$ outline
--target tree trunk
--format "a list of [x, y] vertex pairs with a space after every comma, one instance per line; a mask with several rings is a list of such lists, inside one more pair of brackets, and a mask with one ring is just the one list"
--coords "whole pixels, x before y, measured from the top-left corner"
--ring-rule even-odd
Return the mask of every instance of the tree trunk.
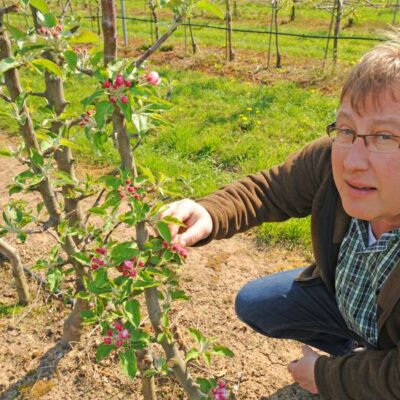
[[26, 278], [18, 251], [1, 238], [0, 240], [0, 253], [7, 257], [9, 259], [12, 266], [12, 273], [15, 280], [18, 295], [18, 299], [19, 303], [24, 305], [28, 304], [30, 300], [30, 296], [27, 282]]
[[[38, 187], [43, 199], [46, 208], [49, 214], [50, 220], [50, 224], [54, 226], [58, 225], [61, 219], [61, 213], [59, 205], [56, 198], [55, 193], [49, 179], [45, 176], [43, 180], [39, 183]], [[25, 117], [24, 122], [19, 122], [19, 131], [24, 141], [27, 150], [34, 149], [40, 154], [40, 150], [33, 128], [32, 119], [27, 107], [25, 105], [20, 111], [19, 115]], [[4, 73], [5, 79], [5, 83], [12, 101], [15, 102], [16, 98], [22, 93], [22, 89], [20, 83], [18, 71], [16, 68], [12, 68]], [[5, 30], [0, 32], [0, 60], [7, 58], [12, 57], [11, 45]], [[32, 168], [36, 174], [42, 173], [41, 169], [33, 164]]]
[[116, 10], [114, 0], [101, 0], [102, 20], [102, 24], [104, 44], [104, 64], [107, 65], [111, 61], [115, 60], [117, 56], [117, 35], [116, 14]]

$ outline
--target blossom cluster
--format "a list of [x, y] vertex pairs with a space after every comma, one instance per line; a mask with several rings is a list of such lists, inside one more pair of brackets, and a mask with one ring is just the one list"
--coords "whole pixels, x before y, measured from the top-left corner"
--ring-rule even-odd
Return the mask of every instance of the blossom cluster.
[[55, 37], [55, 38], [59, 36], [61, 31], [63, 30], [63, 28], [61, 24], [57, 24], [54, 28], [47, 28], [43, 26], [39, 29], [39, 32], [44, 35], [51, 37]]
[[129, 80], [125, 80], [122, 75], [118, 74], [114, 81], [110, 80], [106, 80], [103, 84], [103, 88], [108, 89], [109, 95], [109, 101], [114, 104], [116, 103], [118, 99], [124, 104], [128, 104], [129, 100], [125, 93], [125, 89], [132, 87], [132, 82]]
[[98, 255], [97, 257], [93, 257], [91, 260], [91, 269], [93, 270], [97, 270], [101, 267], [102, 267], [106, 265], [105, 258], [107, 252], [106, 248], [102, 247], [103, 248], [98, 248], [97, 247], [96, 252]]
[[138, 193], [139, 187], [140, 186], [132, 184], [131, 180], [127, 178], [125, 181], [125, 187], [121, 187], [117, 190], [119, 194], [121, 199], [125, 198], [125, 194], [132, 196], [135, 200], [139, 200], [143, 197]]
[[226, 387], [226, 383], [222, 380], [220, 380], [217, 387], [212, 388], [212, 400], [228, 400], [229, 398], [229, 393]]
[[89, 128], [91, 128], [95, 126], [95, 124], [96, 124], [94, 119], [93, 116], [95, 114], [95, 110], [87, 110], [85, 114], [83, 114], [82, 119], [79, 123], [79, 126], [83, 127], [85, 126]]
[[129, 329], [124, 328], [122, 324], [120, 322], [116, 322], [113, 328], [107, 330], [106, 335], [103, 340], [104, 343], [108, 345], [115, 345], [116, 347], [120, 347], [130, 338], [130, 334], [128, 330]]
[[122, 273], [123, 276], [134, 278], [137, 274], [137, 268], [141, 268], [144, 267], [145, 263], [143, 260], [137, 260], [136, 257], [132, 257], [130, 260], [126, 260], [121, 264], [117, 267], [118, 271]]
[[162, 242], [162, 246], [164, 249], [168, 249], [174, 252], [179, 254], [181, 257], [186, 258], [188, 254], [187, 249], [186, 249], [177, 243], [170, 244], [166, 241], [165, 240]]

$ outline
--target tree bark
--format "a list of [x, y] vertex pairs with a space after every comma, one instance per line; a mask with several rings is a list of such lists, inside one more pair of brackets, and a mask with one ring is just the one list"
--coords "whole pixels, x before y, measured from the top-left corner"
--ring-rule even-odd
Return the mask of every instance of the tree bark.
[[[166, 340], [164, 339], [161, 343], [168, 361], [174, 362], [173, 363], [172, 369], [178, 381], [189, 397], [190, 400], [197, 400], [203, 398], [197, 384], [193, 380], [188, 371], [187, 366], [178, 349], [175, 342], [171, 344]], [[156, 336], [162, 333], [161, 326], [161, 321], [162, 313], [157, 294], [157, 289], [153, 287], [145, 289], [145, 295], [149, 316]]]
[[24, 271], [18, 251], [4, 240], [0, 238], [0, 253], [7, 257], [9, 259], [12, 266], [12, 273], [15, 280], [18, 295], [18, 299], [19, 303], [25, 305], [29, 303], [30, 299], [29, 289]]
[[116, 14], [116, 10], [114, 0], [101, 0], [102, 12], [102, 23], [104, 46], [104, 64], [107, 65], [111, 61], [116, 59], [117, 55], [117, 35]]
[[[51, 225], [58, 225], [61, 219], [61, 213], [59, 205], [56, 198], [55, 193], [49, 179], [45, 176], [43, 180], [39, 183], [38, 187], [43, 199], [46, 208], [49, 214]], [[27, 150], [34, 149], [40, 154], [40, 150], [34, 131], [31, 116], [26, 106], [23, 106], [18, 114], [25, 117], [25, 121], [19, 123], [19, 131], [24, 141]], [[4, 73], [5, 79], [5, 83], [12, 101], [15, 102], [18, 96], [22, 94], [22, 89], [20, 83], [18, 71], [16, 68], [12, 68]], [[12, 57], [11, 45], [6, 31], [4, 29], [0, 34], [0, 60], [6, 58]], [[41, 169], [33, 164], [32, 168], [36, 174], [42, 173]]]

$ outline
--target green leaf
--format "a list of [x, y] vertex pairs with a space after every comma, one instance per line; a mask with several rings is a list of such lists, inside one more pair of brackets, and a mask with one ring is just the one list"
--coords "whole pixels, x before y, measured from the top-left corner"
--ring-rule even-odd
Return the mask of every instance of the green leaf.
[[84, 265], [89, 265], [90, 263], [90, 258], [88, 257], [83, 253], [76, 253], [71, 257], [73, 258], [81, 264]]
[[200, 9], [208, 12], [216, 16], [221, 19], [222, 19], [226, 18], [222, 10], [215, 4], [207, 0], [201, 0], [196, 3], [196, 7]]
[[218, 355], [229, 357], [233, 357], [234, 355], [234, 354], [229, 348], [222, 346], [217, 345], [213, 347], [213, 353], [217, 354]]
[[52, 61], [47, 59], [41, 58], [32, 61], [32, 64], [38, 67], [41, 67], [45, 69], [49, 72], [59, 77], [63, 77], [63, 73], [61, 68], [56, 64]]
[[115, 262], [116, 264], [120, 264], [120, 263], [133, 257], [138, 255], [139, 253], [138, 249], [134, 248], [133, 247], [133, 243], [131, 242], [124, 242], [117, 245], [113, 248], [111, 253], [111, 257]]
[[90, 300], [91, 297], [89, 293], [85, 291], [82, 291], [78, 292], [75, 296], [75, 298], [86, 300]]
[[194, 328], [188, 328], [188, 331], [193, 338], [201, 345], [205, 343], [206, 343], [207, 340], [206, 339], [201, 333], [200, 331]]
[[120, 363], [122, 370], [128, 377], [135, 378], [137, 370], [137, 362], [135, 352], [131, 349], [127, 349], [124, 353], [120, 353], [119, 355]]
[[77, 63], [78, 59], [77, 55], [74, 51], [70, 50], [68, 50], [64, 52], [64, 55], [67, 62], [68, 67], [72, 70], [75, 70], [77, 67]]
[[197, 377], [196, 382], [200, 387], [201, 392], [206, 394], [209, 393], [213, 386], [211, 382], [208, 380], [204, 378], [198, 378]]
[[97, 125], [100, 129], [102, 129], [108, 116], [112, 114], [113, 110], [113, 105], [108, 101], [102, 101], [104, 102], [99, 102], [96, 106], [96, 111], [95, 118]]
[[82, 100], [81, 103], [85, 106], [87, 106], [93, 104], [94, 100], [99, 97], [103, 95], [104, 94], [104, 90], [98, 90]]
[[91, 31], [82, 31], [76, 36], [73, 37], [68, 41], [72, 44], [93, 44], [100, 43], [101, 41], [100, 37], [93, 32]]
[[140, 311], [140, 304], [136, 299], [132, 299], [125, 304], [124, 307], [125, 314], [130, 323], [136, 328], [139, 326], [141, 320]]
[[6, 23], [3, 25], [5, 25], [7, 29], [10, 33], [14, 40], [21, 40], [26, 38], [26, 33], [21, 31], [21, 30], [16, 27]]
[[96, 362], [99, 362], [108, 356], [112, 350], [116, 348], [114, 345], [108, 345], [104, 343], [101, 343], [98, 347], [96, 351]]
[[207, 365], [208, 366], [212, 365], [211, 364], [211, 358], [212, 356], [210, 352], [204, 352], [203, 354], [202, 352], [202, 357], [205, 362]]
[[15, 154], [10, 150], [5, 148], [1, 149], [0, 150], [0, 156], [3, 157], [11, 157]]
[[176, 291], [171, 291], [170, 295], [172, 300], [188, 300], [190, 299], [183, 290], [174, 290]]
[[63, 138], [61, 138], [59, 142], [60, 144], [60, 145], [71, 148], [75, 150], [81, 150], [80, 146], [79, 146], [73, 142], [67, 139]]
[[57, 24], [57, 20], [55, 16], [53, 14], [49, 13], [44, 16], [44, 23], [47, 28], [51, 28], [56, 26]]
[[49, 12], [49, 8], [47, 4], [44, 0], [30, 0], [30, 5], [31, 5], [37, 9], [43, 14], [48, 14]]
[[3, 73], [13, 68], [15, 68], [21, 65], [22, 63], [13, 58], [9, 57], [11, 58], [4, 58], [4, 59], [0, 61], [0, 73]]
[[64, 171], [55, 171], [54, 174], [54, 176], [60, 180], [63, 185], [75, 185], [76, 182], [75, 182], [71, 176], [71, 175]]
[[50, 291], [55, 292], [57, 289], [58, 291], [59, 284], [61, 280], [62, 276], [62, 271], [59, 269], [50, 269], [47, 275], [48, 281], [48, 283]]
[[186, 353], [185, 360], [185, 362], [187, 362], [193, 359], [197, 359], [200, 355], [200, 353], [197, 349], [193, 348]]
[[31, 156], [31, 160], [33, 164], [34, 165], [38, 167], [42, 167], [44, 163], [44, 158], [33, 148], [30, 149]]
[[160, 236], [169, 243], [171, 242], [171, 234], [168, 225], [164, 222], [161, 221], [157, 223], [157, 226]]
[[180, 220], [179, 219], [172, 216], [166, 216], [161, 220], [164, 222], [168, 224], [174, 224], [183, 227], [187, 226]]

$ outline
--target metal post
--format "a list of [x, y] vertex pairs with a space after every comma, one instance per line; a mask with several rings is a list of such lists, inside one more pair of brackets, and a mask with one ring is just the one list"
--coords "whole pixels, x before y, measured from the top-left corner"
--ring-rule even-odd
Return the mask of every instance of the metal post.
[[399, 0], [397, 0], [396, 5], [394, 7], [394, 11], [393, 20], [392, 24], [395, 25], [396, 21], [396, 19], [400, 5], [399, 2]]
[[121, 6], [122, 20], [122, 24], [124, 43], [125, 47], [129, 46], [128, 45], [127, 27], [126, 24], [126, 15], [125, 0], [121, 0]]

